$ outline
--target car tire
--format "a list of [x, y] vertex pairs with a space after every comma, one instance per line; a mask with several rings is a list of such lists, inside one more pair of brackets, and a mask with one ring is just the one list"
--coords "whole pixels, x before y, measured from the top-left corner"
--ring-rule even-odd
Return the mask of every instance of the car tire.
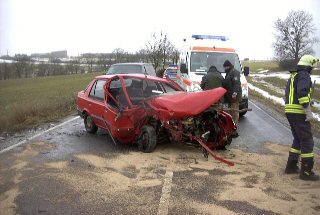
[[239, 113], [239, 116], [242, 117], [248, 112], [246, 111], [244, 112]]
[[88, 133], [95, 134], [97, 132], [98, 128], [95, 124], [91, 116], [87, 114], [85, 114], [84, 117], [84, 122], [85, 128]]
[[154, 150], [156, 146], [156, 138], [157, 140], [155, 129], [151, 126], [145, 125], [147, 126], [143, 126], [141, 130], [141, 134], [138, 143], [139, 150], [140, 150], [145, 153], [149, 153], [153, 151], [155, 151]]

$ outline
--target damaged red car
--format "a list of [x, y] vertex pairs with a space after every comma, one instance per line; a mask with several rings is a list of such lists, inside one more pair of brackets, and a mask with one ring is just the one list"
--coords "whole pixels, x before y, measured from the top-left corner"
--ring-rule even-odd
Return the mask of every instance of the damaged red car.
[[186, 92], [177, 84], [170, 80], [166, 80], [151, 76], [134, 74], [120, 74], [118, 75], [105, 75], [97, 77], [90, 83], [87, 89], [78, 93], [78, 110], [80, 115], [84, 120], [85, 130], [90, 133], [95, 133], [98, 128], [106, 130], [112, 138], [115, 144], [121, 143], [126, 144], [136, 143], [141, 151], [146, 152], [152, 152], [155, 148], [157, 144], [163, 141], [172, 141], [201, 148], [205, 156], [211, 154], [214, 158], [233, 166], [233, 163], [217, 156], [212, 150], [222, 148], [231, 143], [232, 139], [232, 135], [237, 129], [230, 115], [226, 112], [221, 110], [215, 105], [225, 94], [226, 90], [222, 88], [199, 92]]

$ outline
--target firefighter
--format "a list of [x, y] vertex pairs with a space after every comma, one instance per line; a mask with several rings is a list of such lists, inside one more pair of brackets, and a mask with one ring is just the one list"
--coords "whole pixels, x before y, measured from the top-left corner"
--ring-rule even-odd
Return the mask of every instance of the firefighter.
[[226, 75], [224, 83], [224, 87], [227, 91], [227, 92], [225, 96], [225, 101], [228, 104], [229, 108], [234, 109], [231, 112], [232, 117], [235, 124], [238, 125], [239, 117], [239, 111], [238, 113], [239, 107], [239, 103], [241, 100], [242, 96], [242, 92], [240, 78], [240, 72], [235, 69], [232, 63], [228, 60], [226, 60], [223, 65], [224, 69], [225, 69]]
[[313, 118], [310, 105], [312, 93], [312, 83], [310, 75], [313, 68], [319, 60], [310, 55], [303, 55], [297, 65], [297, 70], [292, 72], [287, 84], [285, 94], [286, 101], [285, 102], [285, 112], [290, 125], [294, 140], [289, 153], [287, 164], [285, 169], [285, 173], [290, 174], [295, 173], [299, 173], [298, 162], [300, 156], [301, 158], [301, 162], [300, 179], [315, 181], [319, 180], [319, 176], [312, 171], [314, 164], [314, 155], [313, 150], [314, 144], [310, 122]]
[[201, 90], [207, 90], [214, 89], [219, 87], [223, 87], [223, 83], [224, 79], [220, 72], [219, 72], [215, 66], [211, 66], [208, 71], [208, 72], [204, 77], [203, 75], [200, 87], [203, 89]]

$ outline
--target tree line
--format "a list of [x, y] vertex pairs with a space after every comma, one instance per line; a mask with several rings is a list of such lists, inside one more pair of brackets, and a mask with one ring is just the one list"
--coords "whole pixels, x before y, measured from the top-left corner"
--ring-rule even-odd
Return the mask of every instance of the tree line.
[[44, 60], [45, 59], [34, 58], [25, 54], [17, 54], [13, 56], [0, 56], [0, 80], [35, 77], [49, 76], [73, 74], [99, 72], [104, 73], [113, 64], [118, 63], [135, 62], [152, 63], [160, 77], [164, 69], [168, 64], [172, 63], [176, 64], [179, 57], [179, 53], [177, 49], [170, 40], [167, 33], [161, 31], [152, 33], [150, 37], [146, 42], [145, 47], [134, 53], [123, 50], [125, 49], [118, 48], [109, 53], [84, 53], [75, 57], [71, 57], [67, 59], [51, 58]]

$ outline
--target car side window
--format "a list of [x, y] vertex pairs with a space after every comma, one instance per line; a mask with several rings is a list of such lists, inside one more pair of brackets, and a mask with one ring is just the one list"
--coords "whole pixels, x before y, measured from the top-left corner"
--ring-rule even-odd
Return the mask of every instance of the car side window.
[[95, 87], [96, 89], [96, 83], [98, 82], [95, 82], [92, 87], [89, 95], [90, 97], [94, 97]]
[[166, 93], [170, 93], [172, 92], [179, 91], [177, 90], [171, 86], [165, 83], [162, 84], [162, 85], [166, 92]]
[[[118, 108], [125, 108], [129, 106], [129, 104], [125, 95], [120, 79], [116, 79], [111, 81], [108, 90], [107, 103], [111, 106], [118, 109]], [[120, 107], [119, 106], [120, 104]]]
[[92, 88], [90, 92], [90, 97], [92, 97], [92, 98], [97, 100], [104, 101], [105, 97], [105, 93], [104, 86], [106, 82], [106, 80], [97, 80]]

